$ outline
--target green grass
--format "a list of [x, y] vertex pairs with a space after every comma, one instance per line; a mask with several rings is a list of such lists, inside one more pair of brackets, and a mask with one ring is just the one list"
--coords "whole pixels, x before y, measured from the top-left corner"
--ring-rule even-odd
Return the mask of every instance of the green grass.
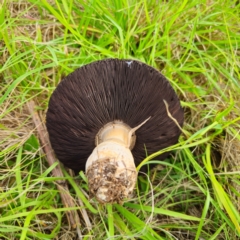
[[[239, 1], [229, 0], [202, 1], [198, 0], [180, 1], [131, 0], [115, 1], [31, 0], [27, 1], [3, 0], [0, 4], [0, 185], [0, 239], [73, 239], [82, 234], [82, 239], [211, 239], [235, 240], [240, 238], [240, 80], [240, 6]], [[100, 205], [93, 199], [89, 200], [87, 183], [83, 173], [72, 178], [66, 170], [63, 175], [68, 180], [72, 197], [81, 219], [80, 233], [75, 229], [71, 230], [66, 215], [67, 209], [63, 207], [55, 182], [56, 178], [52, 177], [51, 171], [55, 166], [49, 167], [47, 163], [33, 125], [31, 117], [27, 110], [26, 103], [32, 99], [36, 102], [40, 114], [44, 118], [47, 109], [49, 97], [62, 78], [77, 68], [93, 61], [110, 57], [137, 59], [157, 68], [167, 77], [178, 94], [185, 112], [185, 122], [179, 143], [147, 157], [142, 164], [158, 163], [156, 167], [146, 175], [140, 175], [134, 197], [121, 206], [116, 204], [104, 206]], [[172, 150], [171, 156], [163, 161], [158, 160], [159, 153]]]

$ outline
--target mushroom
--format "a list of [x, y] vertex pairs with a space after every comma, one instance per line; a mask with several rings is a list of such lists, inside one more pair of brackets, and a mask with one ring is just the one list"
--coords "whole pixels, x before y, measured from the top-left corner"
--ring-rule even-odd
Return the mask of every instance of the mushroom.
[[[90, 192], [100, 203], [111, 203], [116, 202], [120, 203], [132, 193], [137, 181], [137, 172], [136, 167], [146, 156], [176, 143], [181, 132], [179, 126], [183, 126], [183, 110], [176, 94], [168, 81], [160, 72], [149, 66], [138, 61], [131, 60], [107, 59], [88, 64], [79, 68], [64, 78], [57, 87], [50, 98], [46, 119], [47, 128], [52, 146], [58, 159], [67, 167], [77, 172], [85, 169]], [[164, 159], [168, 153], [163, 153], [158, 159]]]

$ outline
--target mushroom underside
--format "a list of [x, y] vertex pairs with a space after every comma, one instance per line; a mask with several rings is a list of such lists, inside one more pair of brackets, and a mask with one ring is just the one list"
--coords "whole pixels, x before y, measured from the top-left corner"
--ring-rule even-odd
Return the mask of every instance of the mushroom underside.
[[[136, 183], [137, 177], [136, 167], [146, 156], [176, 143], [181, 132], [180, 128], [183, 124], [183, 110], [176, 94], [166, 78], [161, 73], [149, 66], [139, 62], [114, 59], [109, 59], [91, 63], [76, 70], [61, 81], [50, 98], [46, 121], [50, 139], [53, 148], [59, 160], [66, 166], [77, 172], [86, 169], [90, 193], [103, 203], [116, 202], [120, 203], [131, 195]], [[157, 157], [163, 160], [169, 153], [165, 153]], [[147, 170], [143, 167], [141, 171]]]

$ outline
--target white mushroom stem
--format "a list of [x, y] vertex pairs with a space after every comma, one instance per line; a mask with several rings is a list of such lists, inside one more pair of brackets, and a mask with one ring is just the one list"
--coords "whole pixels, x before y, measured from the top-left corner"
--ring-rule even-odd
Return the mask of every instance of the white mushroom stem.
[[138, 126], [132, 129], [127, 125], [121, 121], [114, 121], [107, 124], [99, 131], [96, 137], [96, 146], [86, 163], [86, 173], [87, 175], [90, 193], [101, 203], [109, 203], [116, 202], [121, 203], [124, 199], [129, 197], [135, 187], [137, 179], [137, 171], [131, 151], [135, 144], [136, 138], [135, 131], [143, 125], [147, 121], [151, 118], [149, 118]]

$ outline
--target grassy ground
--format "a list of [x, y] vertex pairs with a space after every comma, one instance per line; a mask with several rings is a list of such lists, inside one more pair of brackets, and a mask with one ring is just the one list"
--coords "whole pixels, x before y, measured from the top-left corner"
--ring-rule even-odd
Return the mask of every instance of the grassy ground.
[[[0, 6], [0, 148], [0, 239], [78, 239], [81, 234], [83, 239], [175, 239], [234, 240], [240, 238], [240, 174], [240, 48], [240, 1], [228, 0], [203, 1], [198, 0], [184, 1], [128, 0], [118, 1], [28, 0], [30, 1], [2, 0]], [[32, 99], [36, 102], [40, 114], [44, 118], [48, 104], [49, 97], [61, 78], [80, 66], [96, 60], [111, 57], [137, 59], [157, 68], [167, 77], [178, 94], [185, 111], [185, 122], [183, 132], [178, 144], [170, 148], [174, 153], [164, 161], [158, 161], [159, 152], [146, 159], [145, 164], [158, 163], [158, 167], [152, 170], [148, 175], [140, 177], [134, 198], [123, 205], [103, 206], [99, 205], [93, 200], [88, 200], [88, 191], [84, 175], [74, 176], [75, 182], [69, 181], [72, 196], [81, 219], [80, 231], [71, 230], [55, 184], [56, 179], [52, 177], [27, 108], [26, 103]], [[84, 216], [82, 209], [86, 209]]]

